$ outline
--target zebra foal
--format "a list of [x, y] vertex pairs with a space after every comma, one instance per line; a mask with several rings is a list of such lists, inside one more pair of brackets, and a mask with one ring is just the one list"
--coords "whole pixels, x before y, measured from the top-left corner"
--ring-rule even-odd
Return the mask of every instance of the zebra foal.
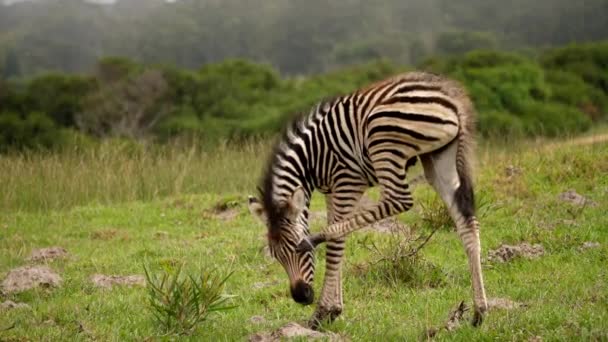
[[[480, 325], [487, 307], [480, 260], [479, 228], [475, 213], [471, 166], [474, 138], [474, 108], [464, 89], [456, 82], [430, 73], [405, 73], [371, 85], [348, 95], [321, 102], [312, 108], [308, 113], [293, 121], [275, 147], [265, 173], [260, 191], [261, 198], [249, 197], [250, 212], [260, 218], [268, 228], [269, 252], [282, 264], [288, 275], [292, 297], [297, 302], [307, 305], [313, 303], [314, 247], [321, 243], [326, 243], [326, 273], [319, 301], [310, 323], [314, 328], [322, 320], [336, 318], [343, 310], [341, 271], [346, 236], [351, 232], [383, 219], [410, 210], [413, 201], [406, 179], [406, 169], [420, 159], [427, 179], [445, 203], [454, 222], [468, 258], [472, 281], [474, 308], [473, 325]], [[308, 224], [310, 198], [315, 189], [325, 194], [328, 214], [328, 226], [319, 233], [310, 235]], [[353, 212], [361, 196], [369, 186], [380, 186], [381, 200], [374, 206]]]

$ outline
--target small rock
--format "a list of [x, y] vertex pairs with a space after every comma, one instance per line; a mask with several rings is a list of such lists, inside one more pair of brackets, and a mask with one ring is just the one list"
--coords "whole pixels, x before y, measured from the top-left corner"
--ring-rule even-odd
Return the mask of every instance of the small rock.
[[289, 323], [272, 333], [260, 333], [250, 336], [249, 341], [254, 342], [270, 342], [281, 341], [285, 339], [300, 337], [305, 338], [308, 340], [313, 340], [322, 339], [332, 341], [339, 341], [343, 340], [340, 336], [330, 333], [323, 333], [303, 327], [297, 323]]
[[588, 242], [590, 241], [586, 242], [578, 249], [583, 250], [599, 248], [601, 247], [601, 244], [597, 242]]
[[60, 258], [64, 258], [68, 256], [68, 252], [64, 248], [60, 247], [48, 247], [50, 248], [45, 248], [34, 250], [32, 252], [27, 260], [35, 262], [51, 260]]
[[523, 257], [527, 259], [534, 259], [539, 257], [545, 254], [545, 250], [543, 246], [539, 244], [531, 245], [525, 242], [518, 245], [514, 246], [503, 244], [499, 248], [495, 250], [491, 250], [488, 254], [488, 260], [491, 261], [504, 263], [509, 261], [517, 257]]
[[267, 320], [264, 317], [260, 316], [253, 316], [250, 318], [250, 322], [256, 324], [260, 324], [265, 322]]
[[56, 287], [60, 285], [62, 281], [61, 277], [46, 266], [24, 266], [10, 271], [2, 283], [1, 289], [6, 293], [16, 293], [31, 289], [39, 286], [44, 287]]
[[144, 277], [140, 275], [119, 276], [111, 275], [93, 274], [90, 279], [93, 284], [99, 287], [110, 289], [115, 285], [136, 286], [145, 286], [146, 282]]
[[28, 308], [29, 310], [30, 306], [28, 304], [22, 303], [16, 303], [12, 301], [8, 300], [0, 304], [0, 310], [18, 309], [23, 308]]
[[577, 227], [580, 225], [575, 221], [577, 220], [568, 219], [564, 219], [563, 221], [562, 219], [562, 224], [573, 227]]
[[489, 298], [487, 301], [488, 310], [501, 309], [510, 310], [522, 307], [525, 306], [521, 303], [517, 302], [511, 300], [507, 298]]
[[572, 189], [560, 194], [559, 197], [560, 200], [571, 203], [575, 205], [582, 206], [586, 205], [589, 206], [597, 206], [597, 203], [590, 200], [583, 196], [579, 194], [575, 191], [575, 190]]
[[528, 342], [542, 342], [543, 340], [544, 339], [540, 336], [533, 336], [529, 338], [528, 337]]

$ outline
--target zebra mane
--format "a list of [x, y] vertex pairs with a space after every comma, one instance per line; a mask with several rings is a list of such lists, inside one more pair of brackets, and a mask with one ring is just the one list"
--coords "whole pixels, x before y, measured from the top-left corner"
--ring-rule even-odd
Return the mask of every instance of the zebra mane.
[[280, 220], [284, 218], [287, 210], [287, 203], [277, 202], [274, 196], [274, 182], [273, 167], [278, 164], [279, 160], [278, 155], [287, 148], [287, 143], [291, 136], [300, 136], [302, 133], [298, 127], [306, 124], [310, 117], [316, 115], [318, 111], [328, 105], [332, 104], [339, 97], [332, 97], [321, 100], [308, 111], [303, 111], [296, 114], [284, 128], [279, 138], [275, 143], [269, 158], [260, 187], [258, 189], [265, 212], [268, 220], [269, 234], [270, 238], [278, 238], [280, 235]]

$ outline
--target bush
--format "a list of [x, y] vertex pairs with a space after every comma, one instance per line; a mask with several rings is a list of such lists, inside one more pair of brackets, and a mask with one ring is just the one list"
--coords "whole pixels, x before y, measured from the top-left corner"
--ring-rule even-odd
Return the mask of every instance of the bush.
[[564, 134], [568, 134], [574, 132], [580, 132], [589, 129], [592, 123], [591, 119], [583, 113], [575, 108], [560, 104], [554, 103], [546, 103], [532, 102], [524, 108], [525, 115], [521, 116], [526, 135], [537, 136], [543, 135], [548, 136], [556, 136]]
[[37, 111], [45, 112], [58, 126], [71, 127], [75, 125], [75, 116], [82, 111], [82, 98], [96, 87], [96, 81], [90, 77], [74, 76], [53, 73], [41, 76], [34, 79], [28, 83], [25, 96], [23, 110], [24, 112]]
[[228, 299], [223, 293], [224, 285], [231, 273], [224, 277], [218, 276], [213, 272], [201, 271], [199, 276], [182, 275], [181, 267], [175, 270], [162, 272], [158, 274], [151, 274], [148, 269], [144, 267], [149, 304], [157, 326], [162, 329], [164, 333], [184, 335], [192, 333], [198, 325], [205, 321], [211, 313], [234, 308], [225, 305]]
[[544, 67], [548, 69], [567, 71], [581, 76], [583, 80], [592, 86], [601, 90], [608, 95], [608, 42], [591, 44], [573, 45], [548, 51], [544, 53], [541, 58], [541, 62]]
[[6, 151], [10, 149], [39, 148], [46, 148], [60, 145], [62, 141], [62, 133], [49, 117], [42, 113], [38, 112], [33, 112], [29, 114], [24, 118], [14, 112], [4, 112], [0, 114], [0, 151]]

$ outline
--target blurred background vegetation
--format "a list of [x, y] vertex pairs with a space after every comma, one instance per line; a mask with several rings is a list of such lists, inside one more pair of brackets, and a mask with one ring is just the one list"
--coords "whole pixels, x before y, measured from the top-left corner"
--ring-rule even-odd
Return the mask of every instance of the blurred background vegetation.
[[92, 144], [101, 138], [114, 137], [165, 142], [180, 138], [210, 143], [272, 135], [291, 117], [325, 97], [345, 93], [395, 73], [416, 69], [443, 73], [465, 83], [479, 110], [479, 130], [484, 137], [576, 134], [608, 119], [608, 41], [608, 0], [570, 1], [561, 0], [525, 1], [468, 0], [456, 2], [445, 0], [389, 0], [378, 3], [360, 0], [339, 1], [182, 0], [171, 3], [159, 0], [121, 0], [109, 5], [75, 0], [5, 1], [0, 7], [0, 151], [47, 148]]

